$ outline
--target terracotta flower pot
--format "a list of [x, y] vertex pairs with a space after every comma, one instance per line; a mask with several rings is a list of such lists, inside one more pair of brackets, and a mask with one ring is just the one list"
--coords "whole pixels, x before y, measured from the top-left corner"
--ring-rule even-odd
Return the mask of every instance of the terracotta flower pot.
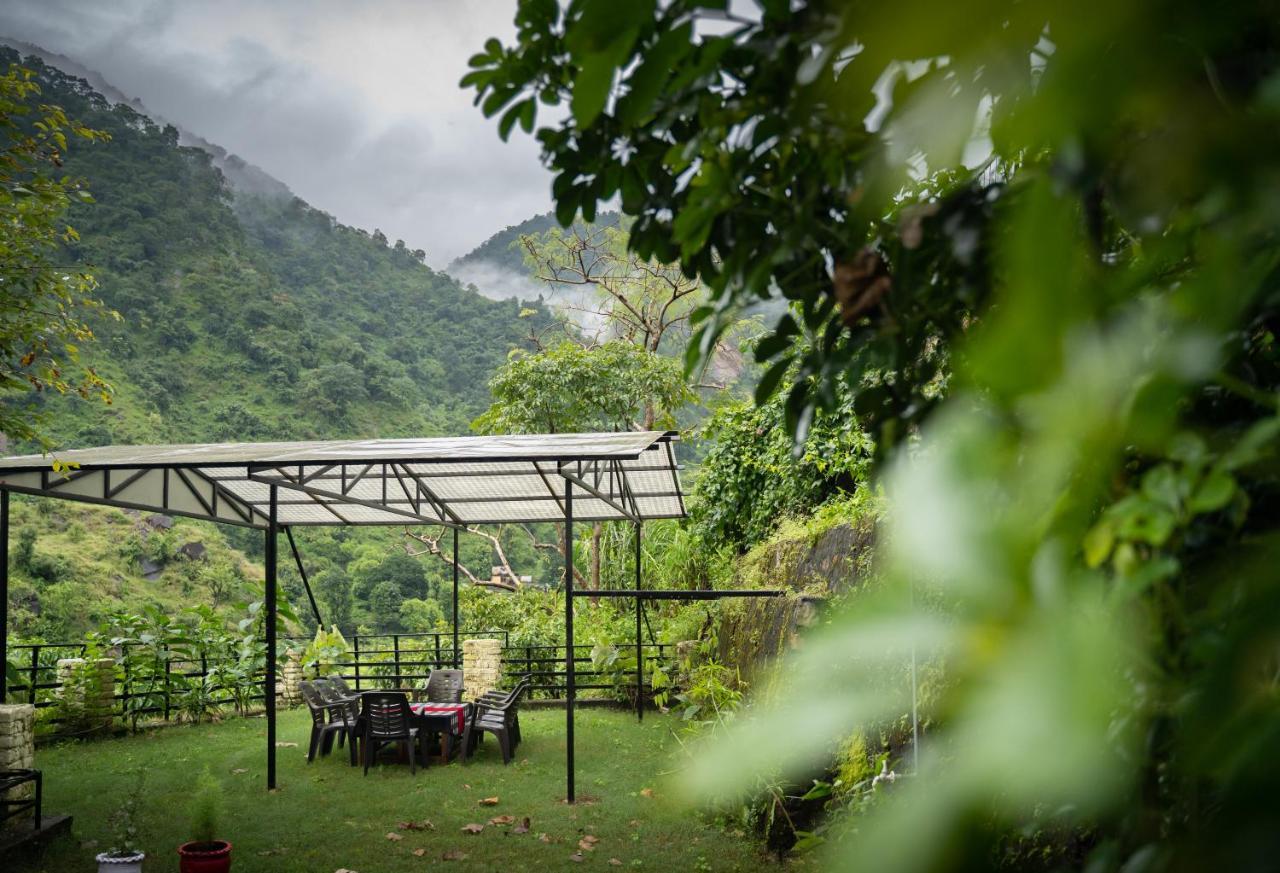
[[106, 853], [100, 853], [94, 857], [99, 865], [99, 873], [140, 873], [145, 856], [144, 852], [133, 852], [120, 854]]
[[211, 841], [207, 842], [191, 842], [184, 844], [177, 849], [180, 859], [180, 873], [225, 873], [230, 870], [232, 844], [224, 841]]

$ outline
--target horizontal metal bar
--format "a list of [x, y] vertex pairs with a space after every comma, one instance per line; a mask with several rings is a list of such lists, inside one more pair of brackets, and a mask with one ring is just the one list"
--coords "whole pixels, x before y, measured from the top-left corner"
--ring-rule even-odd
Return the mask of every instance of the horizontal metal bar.
[[768, 589], [728, 590], [610, 590], [575, 589], [570, 595], [575, 598], [609, 597], [614, 598], [637, 598], [649, 600], [711, 600], [738, 597], [777, 597], [785, 595], [787, 591]]

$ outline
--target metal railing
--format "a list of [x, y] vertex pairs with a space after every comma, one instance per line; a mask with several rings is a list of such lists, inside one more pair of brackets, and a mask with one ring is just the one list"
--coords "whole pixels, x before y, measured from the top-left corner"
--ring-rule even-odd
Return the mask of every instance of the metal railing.
[[[461, 666], [461, 651], [454, 652], [452, 632], [357, 634], [350, 638], [350, 659], [336, 663], [337, 673], [358, 690], [414, 687], [426, 681], [431, 670]], [[117, 717], [126, 719], [158, 715], [167, 721], [183, 706], [189, 680], [207, 680], [226, 659], [203, 657], [164, 659], [163, 670], [142, 679], [131, 675], [128, 658], [118, 662], [114, 699]], [[8, 698], [30, 703], [40, 709], [57, 704], [57, 660], [85, 656], [88, 647], [82, 643], [32, 643], [9, 645], [11, 662], [16, 665], [20, 681], [7, 683]], [[565, 694], [565, 647], [561, 645], [512, 645], [506, 631], [460, 631], [459, 640], [479, 638], [502, 639], [503, 673], [508, 685], [523, 674], [533, 677], [530, 698], [563, 699]], [[635, 671], [595, 670], [590, 645], [574, 645], [574, 661], [578, 692], [628, 692], [635, 687]], [[671, 662], [675, 646], [659, 643], [642, 644], [644, 677], [651, 676], [653, 667]], [[223, 687], [210, 689], [200, 712], [233, 704], [234, 694]], [[261, 687], [266, 675], [260, 673], [254, 680], [257, 689], [242, 700], [263, 701]], [[281, 647], [303, 648], [308, 640], [281, 640]], [[627, 653], [634, 651], [634, 641], [621, 641], [614, 644]]]

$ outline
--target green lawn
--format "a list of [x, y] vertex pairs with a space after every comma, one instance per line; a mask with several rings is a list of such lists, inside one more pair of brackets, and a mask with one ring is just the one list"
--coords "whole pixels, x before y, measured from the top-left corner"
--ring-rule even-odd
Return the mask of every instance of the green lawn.
[[[749, 837], [735, 836], [700, 821], [697, 815], [670, 796], [662, 776], [678, 766], [669, 718], [647, 715], [642, 726], [629, 714], [603, 710], [580, 711], [577, 723], [578, 805], [564, 805], [564, 712], [554, 709], [521, 714], [525, 737], [514, 763], [504, 767], [491, 736], [469, 764], [435, 765], [412, 776], [407, 765], [382, 764], [365, 777], [349, 766], [345, 750], [309, 765], [304, 760], [310, 720], [303, 710], [281, 714], [278, 740], [299, 745], [279, 749], [279, 792], [265, 791], [265, 722], [261, 719], [233, 719], [220, 724], [170, 728], [139, 736], [40, 748], [36, 764], [45, 771], [46, 812], [74, 814], [74, 837], [52, 845], [42, 857], [18, 868], [23, 872], [93, 870], [92, 856], [107, 847], [105, 819], [139, 767], [147, 771], [140, 829], [150, 873], [177, 869], [176, 846], [186, 840], [186, 806], [191, 787], [205, 767], [224, 781], [226, 806], [221, 836], [234, 844], [234, 869], [329, 873], [340, 868], [366, 873], [436, 868], [483, 871], [617, 869], [672, 871], [749, 871], [773, 866]], [[514, 834], [511, 825], [488, 825], [489, 819], [504, 815], [530, 819], [530, 833]], [[435, 830], [400, 830], [399, 823], [426, 819]], [[587, 835], [598, 838], [594, 851], [581, 851], [579, 841]], [[477, 836], [461, 831], [470, 822], [487, 825]], [[481, 806], [480, 799], [498, 796], [497, 805]], [[452, 852], [466, 853], [461, 860], [442, 860]]]

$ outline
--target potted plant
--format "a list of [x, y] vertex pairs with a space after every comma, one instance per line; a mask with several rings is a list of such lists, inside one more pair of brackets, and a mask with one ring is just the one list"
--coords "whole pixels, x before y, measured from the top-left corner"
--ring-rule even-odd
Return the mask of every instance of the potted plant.
[[138, 831], [135, 818], [142, 792], [143, 772], [139, 770], [132, 790], [125, 796], [121, 803], [107, 820], [111, 833], [111, 847], [105, 852], [97, 854], [95, 858], [99, 865], [99, 873], [140, 873], [146, 854], [137, 848]]
[[215, 838], [222, 809], [222, 784], [206, 770], [198, 781], [192, 801], [191, 824], [193, 840], [178, 847], [181, 873], [224, 873], [230, 869], [232, 844]]

